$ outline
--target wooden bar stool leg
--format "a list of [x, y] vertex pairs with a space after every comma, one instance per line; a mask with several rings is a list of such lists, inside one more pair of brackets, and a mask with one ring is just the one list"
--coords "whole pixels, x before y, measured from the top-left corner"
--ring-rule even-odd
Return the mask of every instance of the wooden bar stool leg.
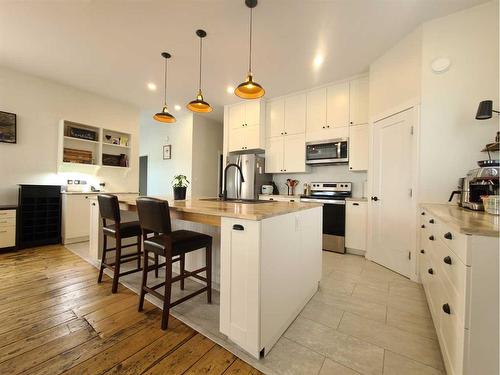
[[142, 240], [142, 236], [138, 235], [140, 236], [137, 236], [137, 268], [140, 269], [141, 267], [141, 258]]
[[139, 312], [143, 310], [144, 304], [144, 300], [146, 292], [144, 288], [147, 286], [147, 278], [149, 265], [148, 262], [148, 252], [145, 248], [144, 251], [144, 256], [143, 263], [144, 265], [142, 275], [142, 280], [140, 293], [139, 306], [138, 310]]
[[118, 284], [120, 271], [121, 255], [121, 239], [118, 235], [116, 238], [116, 250], [114, 270], [112, 286], [112, 293], [116, 293], [118, 288]]
[[207, 283], [207, 300], [208, 304], [211, 304], [212, 300], [212, 245], [210, 242], [210, 244], [206, 249], [206, 265], [207, 269], [206, 273]]
[[[183, 252], [180, 256], [180, 275], [183, 276], [184, 276], [185, 270], [185, 255]], [[184, 290], [184, 279], [183, 277], [180, 281], [180, 289], [183, 290]]]
[[105, 267], [106, 261], [107, 243], [107, 237], [105, 234], [103, 237], [103, 252], [102, 256], [100, 269], [98, 279], [98, 283], [100, 283], [102, 282], [103, 272]]
[[165, 290], [163, 304], [163, 309], [161, 327], [162, 330], [166, 330], [168, 326], [171, 295], [172, 273], [172, 260], [170, 256], [166, 256], [165, 267]]
[[156, 253], [154, 257], [155, 265], [155, 278], [158, 278], [159, 269], [158, 268], [159, 261], [159, 257]]

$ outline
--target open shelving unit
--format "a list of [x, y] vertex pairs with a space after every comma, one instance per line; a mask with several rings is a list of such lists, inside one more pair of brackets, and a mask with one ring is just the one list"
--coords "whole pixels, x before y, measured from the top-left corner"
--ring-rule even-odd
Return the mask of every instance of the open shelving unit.
[[59, 126], [59, 134], [57, 168], [59, 172], [71, 172], [96, 173], [101, 167], [128, 171], [131, 154], [131, 134], [109, 129], [75, 122], [67, 120], [61, 120]]

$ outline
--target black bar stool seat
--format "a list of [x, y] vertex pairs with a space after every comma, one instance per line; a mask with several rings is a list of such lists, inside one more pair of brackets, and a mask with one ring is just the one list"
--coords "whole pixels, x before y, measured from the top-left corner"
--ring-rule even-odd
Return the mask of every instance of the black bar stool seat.
[[141, 229], [139, 221], [133, 221], [131, 222], [120, 223], [117, 229], [117, 224], [113, 224], [109, 225], [103, 227], [103, 232], [108, 235], [115, 236], [118, 230], [121, 238], [128, 238], [132, 237], [141, 236]]
[[[149, 293], [163, 301], [163, 309], [161, 327], [164, 331], [168, 326], [169, 312], [171, 308], [199, 294], [207, 292], [207, 302], [211, 304], [212, 260], [212, 237], [205, 234], [187, 230], [172, 231], [168, 201], [140, 196], [137, 200], [137, 209], [144, 239], [144, 265], [150, 252], [154, 253], [156, 257], [161, 256], [165, 258], [165, 263], [158, 265], [144, 267], [139, 302], [139, 311], [143, 310], [145, 294]], [[171, 301], [171, 287], [174, 282], [180, 281], [180, 289], [184, 290], [184, 280], [189, 277], [193, 277], [204, 282], [205, 286], [175, 301]], [[189, 271], [185, 269], [185, 254], [205, 248], [206, 266], [198, 269]], [[165, 282], [152, 286], [147, 285], [148, 272], [152, 269], [158, 270], [160, 266], [165, 266]], [[172, 266], [173, 262], [180, 262], [180, 274], [174, 277], [172, 273]], [[163, 295], [157, 292], [157, 288], [166, 287]], [[205, 277], [199, 273], [205, 273]], [[148, 238], [148, 234], [153, 234]]]

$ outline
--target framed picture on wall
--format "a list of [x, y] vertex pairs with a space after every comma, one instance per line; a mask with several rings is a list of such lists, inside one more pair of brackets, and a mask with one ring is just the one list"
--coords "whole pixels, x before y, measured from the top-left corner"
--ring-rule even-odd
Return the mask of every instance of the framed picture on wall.
[[0, 111], [0, 142], [7, 143], [11, 143], [15, 144], [17, 142], [16, 119], [16, 114]]
[[163, 146], [163, 160], [166, 160], [171, 159], [171, 145], [167, 145]]

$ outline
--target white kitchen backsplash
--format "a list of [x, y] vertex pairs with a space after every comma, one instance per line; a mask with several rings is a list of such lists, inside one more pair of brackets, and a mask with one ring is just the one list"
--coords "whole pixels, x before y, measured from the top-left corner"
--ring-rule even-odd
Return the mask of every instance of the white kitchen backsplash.
[[273, 180], [276, 184], [281, 194], [287, 194], [286, 180], [289, 178], [299, 180], [299, 183], [295, 189], [295, 194], [303, 194], [303, 184], [313, 182], [326, 182], [330, 181], [339, 182], [352, 182], [353, 196], [356, 197], [362, 197], [363, 193], [363, 182], [367, 180], [367, 172], [350, 172], [347, 165], [329, 165], [325, 166], [318, 166], [312, 167], [310, 173], [273, 174]]

